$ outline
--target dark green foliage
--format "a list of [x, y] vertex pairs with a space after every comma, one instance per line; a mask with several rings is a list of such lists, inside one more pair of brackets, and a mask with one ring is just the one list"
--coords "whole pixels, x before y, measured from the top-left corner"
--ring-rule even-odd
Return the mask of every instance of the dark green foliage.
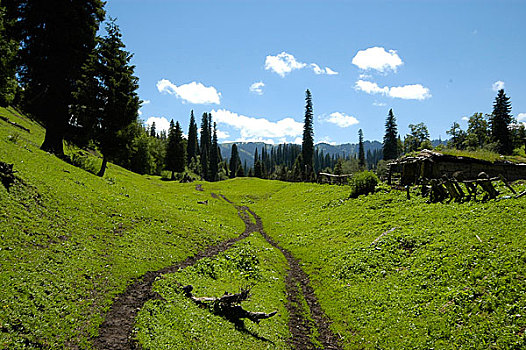
[[510, 98], [506, 96], [505, 91], [500, 89], [493, 105], [493, 112], [490, 117], [491, 134], [493, 141], [497, 143], [497, 151], [502, 154], [511, 154], [513, 150], [513, 146], [509, 126], [513, 122], [513, 118], [511, 115], [511, 105]]
[[16, 69], [16, 65], [15, 60], [18, 49], [18, 44], [14, 37], [13, 26], [14, 28], [14, 20], [10, 15], [5, 7], [0, 4], [0, 106], [5, 107], [12, 104], [14, 100], [18, 85], [15, 77]]
[[153, 121], [150, 127], [149, 132], [150, 137], [154, 137], [153, 138], [157, 137], [157, 133], [156, 126], [155, 120], [154, 123]]
[[216, 123], [214, 123], [213, 128], [213, 132], [211, 148], [210, 157], [210, 181], [215, 181], [219, 180], [218, 175], [218, 169], [220, 153], [217, 136], [217, 128]]
[[314, 144], [313, 137], [314, 139], [313, 122], [313, 113], [312, 98], [311, 93], [307, 88], [306, 93], [305, 101], [306, 101], [303, 133], [302, 148], [302, 158], [303, 160], [302, 165], [305, 167], [301, 169], [303, 175], [303, 179], [307, 181], [313, 177], [313, 168]]
[[191, 165], [192, 159], [197, 159], [199, 152], [198, 138], [197, 131], [197, 125], [195, 121], [193, 110], [191, 112], [188, 132], [187, 155], [187, 165]]
[[383, 159], [386, 160], [396, 159], [400, 154], [398, 148], [398, 142], [397, 138], [398, 134], [397, 129], [396, 119], [393, 113], [392, 109], [390, 109], [386, 120], [385, 127], [385, 134], [383, 140]]
[[120, 151], [123, 143], [118, 132], [137, 120], [140, 101], [136, 92], [138, 85], [138, 78], [134, 76], [134, 66], [130, 64], [132, 56], [125, 48], [119, 28], [112, 18], [106, 25], [107, 36], [100, 38], [94, 54], [84, 67], [84, 75], [78, 83], [79, 87], [75, 95], [76, 101], [80, 105], [75, 109], [79, 122], [85, 122], [84, 127], [89, 128], [93, 138], [97, 143], [104, 157], [104, 161], [98, 176], [104, 176], [106, 162], [111, 159]]
[[451, 136], [450, 140], [448, 142], [448, 147], [459, 149], [464, 149], [465, 141], [466, 143], [467, 136], [466, 132], [461, 129], [459, 124], [456, 122], [454, 122], [451, 127], [446, 133]]
[[81, 1], [59, 0], [54, 1], [52, 5], [46, 1], [21, 0], [18, 4], [20, 11], [20, 35], [22, 43], [22, 48], [20, 52], [21, 64], [20, 75], [25, 97], [25, 108], [43, 122], [46, 127], [46, 136], [41, 149], [63, 156], [63, 140], [70, 117], [69, 108], [73, 103], [73, 94], [77, 88], [77, 81], [81, 78], [82, 67], [86, 62], [96, 44], [95, 36], [100, 22], [104, 18], [103, 2], [99, 0], [89, 0]]
[[420, 150], [426, 148], [432, 148], [429, 137], [429, 132], [426, 125], [423, 122], [418, 124], [409, 124], [410, 132], [406, 137], [404, 141], [404, 148], [406, 153]]
[[351, 198], [355, 198], [361, 195], [372, 193], [375, 191], [375, 188], [379, 181], [377, 177], [373, 172], [369, 171], [366, 171], [355, 174], [350, 181], [350, 185], [351, 191], [349, 197]]
[[366, 164], [365, 161], [365, 155], [363, 141], [363, 133], [362, 129], [359, 129], [358, 133], [359, 139], [359, 149], [358, 154], [359, 166], [363, 168], [364, 168]]
[[210, 159], [211, 145], [210, 124], [209, 126], [210, 119], [207, 113], [204, 113], [202, 117], [201, 124], [200, 148], [201, 174], [202, 178], [206, 180], [210, 180]]
[[467, 135], [466, 137], [465, 144], [468, 149], [473, 150], [481, 148], [490, 143], [490, 134], [489, 125], [487, 120], [482, 113], [475, 113], [469, 118], [468, 123]]
[[183, 139], [182, 130], [178, 121], [175, 125], [172, 119], [170, 125], [168, 136], [168, 141], [167, 145], [165, 163], [166, 167], [171, 173], [171, 179], [174, 180], [175, 178], [175, 172], [184, 172], [185, 168], [186, 157], [184, 144]]
[[[233, 144], [232, 147], [231, 154], [229, 162], [229, 174], [230, 178], [234, 178], [238, 175], [240, 167], [242, 172], [242, 169], [241, 162], [236, 144]], [[243, 175], [240, 176], [244, 176], [244, 173]]]

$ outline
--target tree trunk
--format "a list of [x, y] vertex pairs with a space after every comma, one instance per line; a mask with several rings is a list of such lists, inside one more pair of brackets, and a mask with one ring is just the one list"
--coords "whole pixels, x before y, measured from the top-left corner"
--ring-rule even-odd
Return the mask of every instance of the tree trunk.
[[54, 154], [59, 157], [64, 157], [63, 142], [64, 132], [64, 128], [58, 123], [48, 123], [46, 130], [45, 138], [43, 143], [40, 148], [44, 151]]
[[171, 180], [174, 181], [175, 179], [174, 171], [172, 171], [171, 176]]
[[107, 158], [105, 157], [103, 157], [103, 160], [101, 168], [97, 175], [97, 176], [102, 177], [103, 177], [107, 166]]

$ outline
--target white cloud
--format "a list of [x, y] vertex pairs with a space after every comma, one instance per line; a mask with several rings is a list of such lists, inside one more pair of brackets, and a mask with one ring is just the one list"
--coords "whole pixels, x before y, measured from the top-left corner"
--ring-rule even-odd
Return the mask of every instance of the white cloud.
[[505, 83], [504, 82], [499, 80], [492, 84], [492, 87], [493, 91], [497, 92], [505, 87]]
[[265, 69], [270, 70], [276, 73], [282, 77], [294, 70], [305, 68], [306, 64], [301, 62], [297, 61], [294, 56], [285, 52], [283, 52], [275, 56], [270, 55], [266, 57], [265, 64]]
[[149, 100], [142, 100], [141, 105], [142, 106], [150, 104], [152, 102]]
[[256, 118], [244, 116], [224, 109], [212, 110], [211, 113], [214, 120], [219, 124], [226, 124], [240, 131], [240, 135], [243, 140], [263, 138], [275, 138], [296, 137], [303, 134], [303, 123], [300, 123], [291, 118], [285, 118], [275, 122], [270, 121], [264, 118]]
[[292, 143], [300, 145], [302, 144], [303, 140], [301, 137], [297, 137]]
[[320, 117], [320, 121], [325, 122], [331, 123], [343, 128], [350, 127], [350, 126], [358, 124], [359, 122], [354, 116], [350, 116], [340, 112], [334, 112], [329, 115], [324, 115]]
[[221, 94], [213, 86], [207, 87], [200, 83], [193, 82], [178, 86], [163, 78], [162, 80], [158, 81], [156, 85], [159, 92], [174, 95], [183, 100], [184, 103], [188, 102], [194, 104], [220, 104], [220, 98]]
[[419, 84], [407, 85], [395, 87], [387, 87], [389, 86], [381, 87], [375, 83], [370, 81], [358, 80], [355, 84], [355, 89], [358, 91], [363, 91], [369, 94], [381, 94], [395, 98], [407, 99], [422, 100], [432, 97], [429, 89]]
[[156, 122], [155, 123], [157, 133], [158, 132], [164, 129], [167, 133], [168, 132], [170, 123], [166, 118], [162, 117], [151, 117], [146, 120], [145, 124], [151, 127], [152, 123]]
[[460, 119], [464, 121], [469, 121], [469, 117], [465, 116], [464, 116]]
[[252, 84], [249, 88], [250, 92], [254, 93], [258, 95], [263, 95], [263, 91], [262, 88], [266, 85], [261, 81], [260, 81]]
[[500, 80], [495, 81], [491, 87], [493, 90], [494, 91], [496, 92], [502, 89], [504, 89], [504, 82]]
[[385, 107], [387, 104], [383, 102], [379, 102], [375, 101], [374, 103], [373, 101], [373, 106], [381, 107]]
[[522, 122], [526, 122], [526, 113], [519, 113], [517, 117], [517, 121]]
[[326, 136], [322, 138], [317, 144], [322, 143], [324, 143], [332, 145], [336, 145], [337, 143], [333, 141], [332, 140], [329, 136]]
[[218, 130], [216, 131], [218, 139], [226, 139], [230, 137], [230, 134], [228, 132], [224, 132], [220, 130]]
[[267, 55], [265, 62], [265, 70], [269, 70], [274, 72], [283, 77], [294, 70], [300, 70], [298, 69], [308, 68], [312, 69], [315, 74], [320, 75], [320, 74], [335, 75], [340, 74], [328, 67], [322, 68], [316, 63], [312, 63], [308, 64], [303, 62], [298, 61], [294, 56], [285, 52], [283, 52], [275, 56]]
[[246, 143], [251, 142], [261, 142], [267, 144], [272, 144], [270, 145], [276, 144], [275, 140], [273, 139], [267, 139], [259, 137], [257, 138], [239, 138], [234, 141], [235, 142], [242, 142]]
[[352, 63], [361, 69], [366, 70], [372, 69], [381, 72], [385, 72], [390, 70], [395, 71], [397, 70], [397, 67], [401, 66], [403, 62], [395, 50], [391, 50], [390, 49], [388, 53], [383, 47], [372, 47], [365, 50], [358, 51], [352, 60]]

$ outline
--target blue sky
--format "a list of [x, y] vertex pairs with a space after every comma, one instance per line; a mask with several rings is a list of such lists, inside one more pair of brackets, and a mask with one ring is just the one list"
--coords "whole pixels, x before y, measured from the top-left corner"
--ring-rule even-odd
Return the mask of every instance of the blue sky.
[[315, 142], [339, 143], [357, 142], [358, 129], [362, 129], [366, 140], [382, 140], [387, 112], [393, 108], [402, 137], [408, 132], [408, 124], [423, 122], [428, 126], [432, 138], [447, 138], [446, 132], [454, 121], [466, 128], [465, 118], [476, 112], [490, 113], [497, 89], [502, 86], [512, 101], [513, 115], [526, 123], [526, 1], [345, 1], [283, 0], [279, 1], [251, 0], [224, 1], [134, 0], [108, 0], [106, 7], [108, 16], [117, 17], [127, 49], [134, 53], [133, 63], [140, 81], [139, 95], [145, 102], [140, 110], [143, 121], [157, 120], [157, 126], [163, 125], [162, 118], [178, 120], [186, 133], [192, 108], [199, 124], [202, 112], [211, 112], [219, 127], [220, 142], [262, 140], [273, 143], [298, 141], [301, 137], [305, 103], [305, 90], [309, 88], [313, 96]]

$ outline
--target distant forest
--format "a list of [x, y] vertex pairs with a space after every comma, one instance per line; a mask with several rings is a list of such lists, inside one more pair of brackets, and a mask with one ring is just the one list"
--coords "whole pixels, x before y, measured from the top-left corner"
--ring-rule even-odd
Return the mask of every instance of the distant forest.
[[491, 114], [475, 113], [469, 118], [467, 130], [462, 130], [456, 121], [446, 133], [450, 136], [446, 145], [432, 141], [425, 123], [409, 124], [410, 133], [401, 138], [392, 108], [387, 114], [383, 143], [364, 141], [364, 131], [358, 130], [359, 144], [334, 146], [324, 144], [314, 145], [313, 114], [312, 95], [306, 90], [304, 125], [302, 144], [267, 145], [246, 143], [219, 145], [217, 139], [217, 127], [209, 113], [203, 113], [199, 129], [192, 110], [187, 136], [183, 138], [183, 128], [179, 122], [172, 120], [168, 131], [158, 131], [154, 123], [148, 128], [139, 118], [140, 100], [137, 93], [139, 82], [131, 63], [132, 53], [126, 50], [116, 19], [105, 19], [104, 1], [99, 0], [73, 1], [60, 1], [61, 12], [43, 1], [17, 0], [5, 0], [0, 3], [0, 106], [14, 106], [42, 123], [47, 130], [41, 148], [77, 165], [83, 165], [82, 156], [64, 153], [64, 141], [99, 153], [103, 160], [98, 175], [103, 177], [109, 161], [138, 173], [161, 175], [166, 178], [188, 181], [198, 178], [215, 181], [241, 176], [250, 176], [291, 181], [314, 181], [320, 171], [351, 173], [369, 169], [381, 171], [387, 161], [418, 150], [446, 147], [511, 154], [519, 152], [526, 139], [525, 124], [516, 122], [511, 113], [511, 101], [503, 90], [498, 91]]

